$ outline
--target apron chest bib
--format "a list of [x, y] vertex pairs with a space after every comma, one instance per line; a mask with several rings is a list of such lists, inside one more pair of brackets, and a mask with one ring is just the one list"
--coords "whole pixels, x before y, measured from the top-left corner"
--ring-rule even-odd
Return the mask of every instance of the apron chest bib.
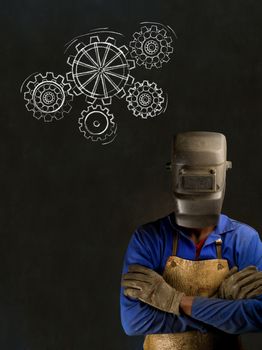
[[[177, 257], [176, 255], [178, 236], [176, 232], [174, 234], [173, 251], [172, 255], [168, 258], [163, 274], [164, 279], [173, 287], [189, 296], [199, 296], [210, 297], [215, 293], [221, 283], [229, 272], [228, 260], [222, 259], [221, 246], [222, 240], [216, 240], [217, 255], [217, 259], [193, 261]], [[221, 350], [222, 345], [231, 350], [236, 350], [240, 349], [239, 338], [237, 336], [218, 331], [203, 333], [196, 331], [188, 331], [186, 332], [163, 334], [150, 334], [145, 337], [144, 346], [144, 350]]]

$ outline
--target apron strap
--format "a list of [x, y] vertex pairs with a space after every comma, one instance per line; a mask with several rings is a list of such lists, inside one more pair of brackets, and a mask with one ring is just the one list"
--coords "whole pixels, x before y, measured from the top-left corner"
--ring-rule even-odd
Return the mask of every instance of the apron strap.
[[217, 239], [215, 243], [216, 243], [216, 249], [217, 255], [217, 259], [222, 259], [222, 241], [221, 239]]
[[178, 236], [177, 232], [175, 231], [174, 230], [173, 245], [172, 256], [176, 256], [177, 252]]

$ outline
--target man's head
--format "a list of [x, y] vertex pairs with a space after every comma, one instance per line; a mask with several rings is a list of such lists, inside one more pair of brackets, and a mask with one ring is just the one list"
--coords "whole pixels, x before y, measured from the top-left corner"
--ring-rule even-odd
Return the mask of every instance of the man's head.
[[226, 139], [224, 135], [220, 133], [199, 131], [187, 132], [176, 134], [173, 141], [171, 166], [172, 174], [172, 188], [175, 204], [175, 216], [177, 224], [185, 227], [200, 228], [217, 224], [221, 211], [225, 193], [226, 181], [226, 170], [231, 167], [231, 162], [227, 161], [227, 154]]

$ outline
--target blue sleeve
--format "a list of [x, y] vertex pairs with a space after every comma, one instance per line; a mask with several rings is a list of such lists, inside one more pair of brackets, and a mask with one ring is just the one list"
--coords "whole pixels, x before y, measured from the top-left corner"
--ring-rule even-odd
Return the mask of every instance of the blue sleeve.
[[253, 265], [257, 266], [258, 270], [262, 271], [262, 244], [261, 240], [257, 231], [251, 227], [247, 225], [243, 225], [236, 236], [235, 247], [235, 259], [239, 270], [241, 270], [248, 266]]
[[[120, 304], [121, 320], [124, 331], [128, 335], [142, 335], [158, 333], [168, 333], [181, 332], [189, 330], [198, 330], [202, 332], [206, 332], [206, 326], [200, 322], [193, 319], [185, 315], [177, 316], [170, 313], [164, 312], [133, 298], [126, 297], [123, 293], [123, 289], [121, 286], [120, 299]], [[163, 251], [163, 239], [160, 238], [158, 232], [145, 230], [140, 226], [134, 233], [130, 241], [125, 255], [122, 273], [126, 273], [130, 264], [139, 264], [152, 269], [159, 273], [159, 268]]]
[[[261, 295], [254, 299], [236, 300], [212, 299], [197, 297], [194, 299], [192, 309], [192, 317], [207, 324], [225, 332], [233, 334], [240, 334], [248, 332], [256, 332], [262, 330], [262, 295]], [[236, 236], [234, 244], [235, 259], [240, 270], [250, 265], [254, 265], [257, 266], [259, 270], [262, 270], [262, 243], [257, 232], [247, 225], [243, 225]]]
[[207, 324], [227, 333], [236, 334], [240, 334], [250, 332], [255, 332], [262, 331], [262, 299], [260, 295], [258, 298], [254, 299], [236, 300], [234, 301], [221, 299], [198, 297], [194, 298], [192, 309], [192, 317]]

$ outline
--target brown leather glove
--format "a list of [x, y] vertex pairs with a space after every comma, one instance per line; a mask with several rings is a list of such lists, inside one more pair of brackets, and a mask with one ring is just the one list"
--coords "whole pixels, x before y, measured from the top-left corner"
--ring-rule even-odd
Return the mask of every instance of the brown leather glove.
[[124, 288], [124, 295], [133, 298], [138, 299], [150, 305], [163, 311], [175, 314], [180, 315], [179, 309], [179, 305], [182, 298], [185, 294], [180, 292], [173, 288], [165, 281], [163, 277], [153, 270], [140, 265], [135, 264], [129, 266], [128, 272], [123, 275], [121, 284]]
[[262, 294], [262, 272], [258, 271], [256, 266], [249, 266], [244, 269], [238, 272], [237, 271], [237, 267], [233, 267], [229, 272], [228, 276], [226, 278], [221, 284], [215, 296], [216, 297], [226, 299], [238, 299], [253, 298], [258, 295]]

